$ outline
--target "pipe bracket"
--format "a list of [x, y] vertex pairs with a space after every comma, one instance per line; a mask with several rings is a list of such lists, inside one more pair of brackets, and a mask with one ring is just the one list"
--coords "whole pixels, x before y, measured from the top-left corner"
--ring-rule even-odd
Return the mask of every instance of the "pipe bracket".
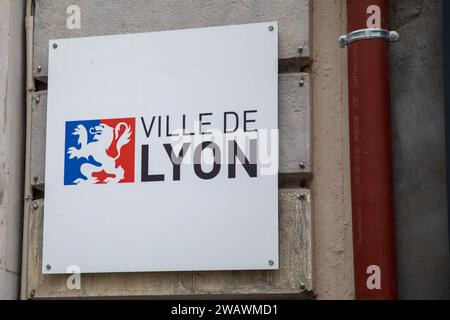
[[346, 35], [341, 36], [339, 39], [339, 45], [342, 49], [348, 46], [352, 43], [357, 41], [373, 39], [384, 39], [389, 42], [395, 42], [399, 40], [399, 34], [395, 31], [391, 31], [383, 29], [375, 29], [372, 28], [368, 29], [362, 29], [354, 31]]

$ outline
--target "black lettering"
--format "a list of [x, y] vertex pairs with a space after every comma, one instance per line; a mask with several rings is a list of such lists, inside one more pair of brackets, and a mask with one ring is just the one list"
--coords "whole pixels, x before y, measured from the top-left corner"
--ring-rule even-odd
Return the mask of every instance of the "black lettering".
[[180, 171], [181, 163], [188, 150], [190, 146], [190, 143], [184, 143], [178, 155], [179, 156], [175, 155], [171, 144], [165, 144], [163, 145], [173, 165], [173, 180], [175, 181], [179, 181], [180, 179]]
[[258, 129], [254, 129], [248, 130], [247, 128], [247, 124], [250, 123], [254, 123], [257, 121], [252, 119], [250, 120], [247, 119], [247, 114], [253, 113], [257, 113], [257, 110], [251, 110], [247, 111], [244, 111], [244, 132], [256, 132], [257, 130]]
[[203, 130], [203, 126], [211, 125], [211, 122], [203, 122], [203, 117], [206, 116], [211, 116], [214, 114], [210, 113], [201, 113], [199, 116], [199, 132], [201, 135], [205, 135], [212, 134], [211, 132], [204, 132]]
[[182, 123], [183, 121], [183, 135], [186, 136], [190, 135], [194, 135], [194, 132], [189, 133], [187, 132], [186, 131], [186, 116], [184, 113], [183, 115], [182, 119], [183, 117]]
[[141, 181], [144, 182], [160, 182], [165, 180], [165, 176], [162, 174], [154, 175], [150, 175], [149, 172], [149, 146], [147, 145], [142, 145], [141, 164]]
[[[204, 142], [198, 146], [195, 150], [194, 155], [194, 171], [198, 177], [204, 180], [210, 180], [216, 177], [219, 173], [221, 168], [220, 161], [221, 157], [221, 153], [218, 145], [212, 142]], [[201, 156], [203, 151], [208, 148], [212, 149], [214, 156], [214, 162], [213, 169], [208, 173], [203, 171], [201, 163]]]
[[169, 126], [170, 128], [170, 119], [168, 114], [166, 117], [166, 135], [167, 137], [180, 136], [177, 134], [173, 134], [169, 133], [170, 129]]
[[256, 161], [257, 153], [257, 140], [253, 138], [250, 142], [250, 161], [239, 147], [236, 141], [228, 141], [228, 178], [232, 179], [236, 178], [236, 158], [240, 161], [247, 173], [250, 177], [255, 178], [257, 177], [257, 165]]
[[152, 120], [150, 124], [150, 128], [149, 126], [148, 130], [145, 122], [145, 120], [142, 116], [141, 119], [144, 129], [145, 133], [147, 138], [149, 138], [153, 127], [154, 123], [156, 117], [154, 116], [153, 115]]
[[[237, 113], [233, 112], [225, 112], [224, 115], [224, 133], [232, 133], [236, 132], [239, 126], [239, 117]], [[228, 127], [227, 123], [227, 119], [229, 115], [231, 115], [235, 117], [235, 127], [233, 130], [229, 130]]]

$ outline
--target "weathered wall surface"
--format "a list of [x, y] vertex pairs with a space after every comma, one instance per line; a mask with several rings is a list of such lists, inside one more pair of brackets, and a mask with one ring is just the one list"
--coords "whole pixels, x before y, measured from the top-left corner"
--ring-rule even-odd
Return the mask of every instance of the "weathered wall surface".
[[[303, 56], [309, 56], [309, 0], [241, 0], [237, 1], [229, 0], [194, 0], [190, 1], [170, 0], [137, 0], [127, 1], [105, 0], [100, 1], [80, 0], [37, 0], [35, 16], [35, 54], [34, 65], [42, 67], [40, 71], [34, 68], [35, 77], [45, 77], [47, 73], [48, 41], [52, 39], [107, 35], [206, 27], [274, 21], [279, 21], [279, 53], [281, 60], [298, 56], [298, 48], [302, 47]], [[77, 29], [67, 29], [66, 24], [66, 9], [71, 5], [78, 5], [81, 12], [81, 27]]]
[[[314, 279], [312, 270], [311, 201], [310, 189], [301, 187], [311, 176], [312, 165], [310, 147], [310, 76], [305, 68], [310, 62], [310, 0], [247, 0], [237, 1], [227, 0], [213, 1], [197, 0], [185, 2], [180, 0], [162, 1], [133, 0], [128, 2], [113, 0], [92, 2], [87, 0], [36, 0], [34, 43], [35, 49], [33, 71], [38, 90], [33, 96], [32, 185], [38, 192], [30, 209], [30, 223], [26, 228], [29, 236], [28, 249], [28, 267], [26, 296], [30, 298], [132, 296], [202, 296], [206, 295], [237, 296], [259, 295], [294, 296], [300, 298], [311, 298]], [[280, 164], [280, 196], [279, 207], [280, 229], [280, 270], [273, 272], [201, 272], [124, 274], [82, 275], [82, 289], [70, 291], [66, 286], [66, 276], [43, 276], [40, 263], [42, 244], [42, 200], [45, 183], [43, 167], [45, 142], [44, 138], [48, 45], [49, 39], [92, 36], [236, 24], [240, 24], [279, 20], [280, 83], [279, 88]], [[68, 5], [78, 5], [81, 11], [81, 29], [68, 29], [66, 22]], [[333, 47], [337, 47], [335, 38], [333, 34]]]
[[391, 0], [391, 28], [398, 31], [401, 37], [399, 42], [391, 46], [391, 72], [394, 162], [394, 183], [396, 210], [398, 273], [400, 297], [404, 299], [450, 299], [450, 262], [448, 242], [448, 224], [446, 190], [443, 79], [442, 22], [442, 0]]
[[306, 189], [282, 189], [279, 194], [280, 230], [280, 269], [275, 271], [193, 272], [102, 274], [87, 274], [81, 276], [81, 289], [69, 290], [66, 285], [68, 275], [43, 275], [41, 271], [42, 259], [42, 238], [43, 200], [35, 200], [32, 206], [29, 229], [30, 242], [29, 253], [28, 298], [92, 297], [135, 297], [139, 296], [152, 297], [210, 297], [214, 295], [222, 297], [257, 297], [264, 295], [280, 297], [311, 298], [311, 245], [310, 236], [311, 222], [310, 191]]
[[21, 230], [22, 200], [23, 163], [23, 133], [25, 116], [24, 111], [24, 52], [23, 31], [24, 1], [12, 0], [0, 0], [0, 299], [16, 299], [18, 295], [20, 264]]
[[[296, 213], [295, 208], [299, 209], [300, 182], [306, 186], [307, 200], [315, 200], [312, 213], [313, 225], [314, 266], [311, 278], [306, 278], [301, 270], [310, 264], [309, 258], [296, 260], [293, 252], [309, 235], [306, 229], [297, 235], [289, 230], [282, 231], [281, 240], [282, 259], [287, 259], [279, 273], [220, 273], [198, 274], [183, 273], [154, 275], [154, 274], [82, 276], [82, 291], [68, 291], [65, 285], [66, 276], [42, 276], [40, 268], [41, 216], [34, 208], [31, 213], [28, 286], [27, 295], [31, 298], [71, 296], [150, 295], [201, 295], [210, 293], [223, 294], [295, 294], [313, 288], [318, 299], [350, 299], [354, 298], [350, 194], [346, 73], [346, 51], [338, 47], [336, 38], [345, 32], [346, 26], [345, 0], [315, 0], [310, 2], [312, 9], [312, 19], [309, 17], [310, 9], [300, 1], [285, 0], [277, 2], [265, 1], [230, 2], [230, 7], [224, 11], [222, 2], [214, 2], [193, 20], [183, 16], [191, 14], [192, 9], [178, 13], [169, 8], [164, 14], [168, 19], [155, 19], [155, 26], [143, 13], [148, 6], [148, 2], [136, 1], [145, 8], [137, 14], [146, 22], [142, 24], [128, 23], [129, 15], [113, 16], [113, 6], [107, 10], [101, 24], [94, 16], [112, 2], [101, 2], [100, 8], [86, 1], [76, 1], [82, 8], [82, 26], [80, 30], [67, 30], [65, 26], [65, 9], [70, 2], [64, 1], [37, 0], [36, 51], [33, 72], [37, 79], [46, 81], [48, 39], [128, 32], [156, 30], [272, 20], [280, 20], [280, 77], [293, 80], [280, 82], [280, 130], [288, 126], [306, 127], [301, 121], [292, 121], [295, 117], [289, 116], [289, 112], [310, 101], [298, 98], [309, 89], [309, 76], [301, 72], [311, 72], [313, 85], [311, 118], [313, 126], [312, 157], [290, 152], [283, 152], [284, 141], [295, 136], [281, 137], [281, 170], [290, 174], [309, 173], [298, 180], [299, 176], [281, 177], [281, 194], [291, 195], [280, 199], [280, 219], [285, 222], [288, 217], [295, 222], [310, 211]], [[42, 190], [45, 183], [42, 170], [43, 152], [43, 122], [34, 123], [34, 149], [32, 156], [34, 162], [33, 186]], [[45, 108], [45, 91], [34, 94], [34, 110]], [[299, 132], [296, 141], [309, 149], [309, 141], [303, 141], [303, 135]], [[302, 88], [295, 78], [304, 76], [305, 84]], [[312, 42], [309, 40], [309, 20], [312, 20]], [[298, 237], [298, 241], [286, 246], [286, 240]], [[41, 200], [35, 200], [34, 205], [41, 210]], [[311, 68], [305, 68], [310, 62], [310, 56], [313, 60]], [[42, 100], [36, 105], [36, 98], [40, 94]], [[236, 9], [240, 14], [229, 14]], [[304, 162], [305, 168], [299, 167], [300, 162]], [[121, 288], [117, 287], [113, 283], [121, 283]], [[186, 283], [195, 284], [191, 288]], [[311, 197], [308, 189], [312, 189]]]
[[339, 36], [346, 33], [346, 13], [345, 0], [332, 1], [328, 0], [314, 0], [312, 5], [313, 55], [312, 73], [313, 85], [313, 166], [314, 177], [312, 181], [312, 187], [314, 198], [314, 211], [315, 284], [315, 291], [319, 299], [354, 299], [352, 235], [348, 130], [347, 73], [347, 53], [336, 44]]
[[[401, 42], [392, 45], [392, 103], [398, 262], [400, 297], [409, 299], [429, 298], [450, 299], [450, 263], [448, 243], [447, 204], [445, 178], [444, 114], [442, 85], [441, 0], [391, 0], [392, 29], [401, 32]], [[303, 214], [297, 196], [303, 189], [309, 201], [314, 200], [311, 216], [313, 228], [313, 278], [307, 278], [303, 284], [307, 290], [313, 284], [314, 293], [320, 299], [349, 299], [354, 298], [349, 167], [346, 60], [346, 51], [337, 47], [336, 38], [346, 32], [345, 0], [312, 0], [312, 40], [295, 32], [296, 28], [286, 29], [286, 35], [282, 37], [282, 57], [280, 72], [290, 72], [299, 77], [300, 72], [311, 71], [312, 93], [312, 122], [313, 126], [312, 157], [307, 169], [312, 164], [314, 176], [304, 186], [308, 189], [288, 188], [281, 190], [287, 200], [281, 204], [287, 227]], [[23, 102], [24, 89], [23, 84], [23, 0], [0, 0], [0, 289], [0, 298], [17, 298], [19, 285], [20, 220], [22, 204], [22, 151], [24, 113]], [[294, 282], [287, 284], [267, 274], [254, 275], [244, 273], [235, 278], [230, 278], [230, 274], [213, 275], [172, 274], [174, 287], [168, 288], [164, 279], [152, 279], [153, 275], [145, 275], [147, 285], [142, 286], [142, 276], [116, 277], [121, 287], [115, 288], [108, 275], [94, 277], [86, 282], [81, 295], [127, 295], [126, 289], [141, 288], [133, 294], [140, 295], [154, 293], [186, 295], [212, 293], [250, 293], [249, 287], [242, 287], [242, 279], [254, 284], [262, 284], [271, 281], [275, 285], [265, 289], [276, 294], [281, 287], [291, 289], [284, 293], [301, 292], [303, 287], [298, 278], [290, 277]], [[65, 277], [58, 277], [50, 282], [42, 277], [37, 267], [40, 256], [40, 215], [36, 215], [29, 229], [35, 240], [32, 244], [30, 254], [34, 271], [28, 275], [31, 286], [26, 294], [30, 297], [80, 296], [80, 292], [67, 292]], [[273, 9], [247, 8], [236, 17], [229, 12], [214, 24], [219, 25], [257, 19], [266, 20], [273, 16]], [[35, 57], [35, 77], [45, 80], [46, 66], [46, 44], [42, 40], [42, 46]], [[98, 20], [88, 14], [87, 28], [72, 32], [60, 27], [55, 30], [60, 37], [89, 35]], [[141, 17], [132, 24], [125, 23], [128, 15], [118, 16], [116, 20], [127, 33], [149, 21], [142, 11], [135, 10]], [[180, 20], [175, 16], [168, 17], [186, 27], [208, 25], [208, 14], [204, 12], [195, 20]], [[49, 26], [40, 25], [41, 30], [65, 24], [65, 12], [55, 13]], [[311, 56], [313, 60], [310, 71], [302, 67], [310, 62], [298, 58], [297, 43], [304, 47], [303, 56]], [[160, 17], [156, 29], [170, 29], [172, 24]], [[41, 0], [40, 14], [52, 1]], [[285, 20], [291, 22], [296, 13], [292, 9]], [[37, 208], [41, 208], [42, 200], [36, 200]], [[35, 186], [43, 185], [44, 181], [40, 179]], [[305, 21], [297, 21], [297, 25], [305, 25]], [[296, 1], [286, 1], [296, 7]], [[220, 17], [220, 10], [212, 12]], [[292, 260], [286, 259], [286, 267]], [[292, 182], [283, 182], [292, 187]], [[92, 3], [84, 1], [91, 8]]]

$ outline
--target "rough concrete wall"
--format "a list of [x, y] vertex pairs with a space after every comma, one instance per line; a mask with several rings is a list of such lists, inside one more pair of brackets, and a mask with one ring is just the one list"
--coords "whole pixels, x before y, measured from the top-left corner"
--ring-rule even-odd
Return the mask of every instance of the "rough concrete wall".
[[24, 65], [23, 34], [24, 1], [10, 0], [0, 0], [0, 299], [16, 299], [18, 295], [20, 264], [21, 228], [22, 202], [23, 161], [24, 97]]
[[397, 248], [399, 285], [400, 297], [404, 299], [450, 299], [450, 259], [449, 255], [445, 166], [445, 148], [443, 86], [442, 15], [442, 0], [391, 0], [391, 24], [393, 29], [399, 31], [401, 38], [400, 42], [392, 45], [391, 64], [394, 166], [394, 184], [396, 207]]
[[314, 177], [312, 181], [312, 189], [314, 193], [314, 226], [315, 235], [314, 239], [315, 255], [315, 291], [319, 299], [354, 299], [353, 260], [349, 157], [347, 84], [347, 69], [346, 50], [340, 49], [336, 43], [339, 36], [346, 33], [346, 13], [345, 0], [313, 0], [313, 65], [312, 69], [313, 81], [313, 167]]

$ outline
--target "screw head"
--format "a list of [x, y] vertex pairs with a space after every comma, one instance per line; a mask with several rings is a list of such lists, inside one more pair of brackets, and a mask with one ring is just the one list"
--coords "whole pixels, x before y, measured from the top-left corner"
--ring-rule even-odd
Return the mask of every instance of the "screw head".
[[269, 266], [273, 266], [274, 265], [274, 261], [273, 260], [269, 260], [268, 262]]
[[40, 66], [37, 67], [37, 71], [39, 74], [42, 70], [42, 67]]
[[306, 169], [306, 164], [304, 162], [300, 162], [299, 165], [300, 169]]
[[58, 47], [58, 46], [55, 42], [53, 45], [54, 50], [55, 49], [59, 48]]
[[306, 194], [304, 193], [300, 193], [302, 194], [298, 194], [297, 197], [299, 200], [305, 200], [306, 198]]
[[298, 49], [299, 54], [302, 54], [304, 49], [304, 48], [300, 46]]
[[36, 97], [35, 102], [38, 104], [40, 101], [40, 97], [38, 97], [40, 96]]
[[268, 29], [271, 33], [274, 29], [274, 28], [271, 24], [268, 28]]
[[393, 31], [391, 31], [390, 34], [390, 40], [393, 42], [395, 42], [399, 40], [400, 36], [398, 33], [399, 32]]
[[29, 295], [32, 299], [35, 295], [35, 291], [36, 293], [35, 289], [32, 289], [29, 294]]
[[46, 265], [46, 270], [51, 270], [52, 266], [49, 264]]
[[302, 87], [303, 87], [305, 83], [304, 80], [302, 80], [299, 82], [299, 86]]
[[300, 288], [301, 290], [305, 290], [306, 287], [304, 283], [300, 283]]
[[39, 205], [35, 203], [32, 205], [32, 206], [34, 210], [37, 210], [39, 207]]

